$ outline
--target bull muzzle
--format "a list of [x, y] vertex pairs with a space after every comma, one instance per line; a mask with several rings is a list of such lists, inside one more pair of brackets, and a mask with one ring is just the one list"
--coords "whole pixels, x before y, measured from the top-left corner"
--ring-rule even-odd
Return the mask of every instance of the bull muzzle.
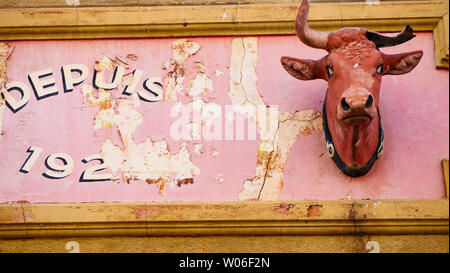
[[345, 92], [342, 96], [339, 103], [337, 111], [339, 120], [346, 125], [366, 125], [370, 123], [376, 114], [376, 108], [373, 95], [366, 91], [359, 92], [359, 94], [351, 94], [354, 92]]

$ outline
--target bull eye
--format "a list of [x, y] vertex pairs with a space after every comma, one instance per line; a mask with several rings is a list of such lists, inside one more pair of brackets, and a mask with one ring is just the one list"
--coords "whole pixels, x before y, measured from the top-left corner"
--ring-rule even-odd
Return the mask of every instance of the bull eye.
[[383, 71], [383, 63], [382, 63], [378, 64], [378, 65], [376, 69], [377, 73], [381, 75]]
[[383, 154], [384, 146], [383, 148], [384, 144], [383, 146], [383, 140], [381, 140], [381, 143], [377, 151], [377, 158], [380, 158]]
[[331, 78], [333, 76], [334, 72], [333, 67], [327, 64], [326, 67], [326, 71], [329, 78]]
[[328, 142], [329, 141], [326, 141], [327, 147], [327, 151], [330, 158], [333, 158], [335, 154], [335, 149], [333, 144]]

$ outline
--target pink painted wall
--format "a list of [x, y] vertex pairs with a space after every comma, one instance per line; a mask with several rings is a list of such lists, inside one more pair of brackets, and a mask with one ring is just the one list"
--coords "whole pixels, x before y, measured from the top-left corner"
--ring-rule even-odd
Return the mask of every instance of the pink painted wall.
[[[131, 52], [139, 57], [134, 61], [130, 61], [131, 66], [145, 71], [141, 81], [150, 77], [163, 77], [167, 72], [161, 65], [172, 57], [172, 42], [177, 39], [113, 39], [109, 40], [63, 41], [21, 41], [7, 42], [15, 48], [7, 63], [7, 76], [9, 81], [22, 81], [30, 87], [27, 77], [28, 73], [52, 67], [59, 94], [37, 101], [32, 91], [30, 101], [23, 109], [14, 114], [8, 109], [4, 109], [0, 147], [0, 202], [26, 200], [30, 202], [167, 201], [237, 201], [244, 181], [253, 177], [257, 163], [258, 140], [241, 140], [189, 141], [188, 146], [191, 161], [201, 170], [194, 178], [194, 184], [166, 186], [165, 195], [160, 194], [156, 186], [143, 181], [119, 182], [79, 182], [80, 175], [90, 164], [84, 164], [80, 161], [88, 155], [99, 153], [103, 142], [109, 137], [117, 145], [122, 145], [116, 128], [93, 129], [94, 118], [99, 109], [85, 104], [79, 86], [72, 92], [64, 94], [60, 70], [62, 65], [81, 63], [89, 67], [90, 72], [85, 82], [92, 83], [93, 63], [105, 53], [111, 56], [125, 56]], [[400, 76], [385, 76], [382, 83], [380, 111], [385, 135], [383, 156], [365, 177], [351, 179], [340, 172], [326, 154], [323, 132], [315, 132], [308, 136], [300, 135], [290, 151], [284, 170], [284, 177], [280, 200], [328, 199], [354, 199], [441, 198], [446, 194], [440, 160], [449, 157], [449, 71], [435, 69], [432, 33], [418, 33], [417, 37], [408, 43], [381, 51], [390, 53], [422, 49], [425, 55], [419, 64], [411, 73]], [[326, 52], [306, 47], [293, 36], [260, 36], [258, 40], [257, 89], [267, 105], [277, 105], [281, 112], [311, 109], [321, 111], [327, 83], [318, 80], [306, 82], [297, 80], [284, 71], [279, 60], [282, 55], [315, 59], [322, 57]], [[184, 87], [189, 86], [196, 75], [195, 61], [201, 61], [209, 78], [213, 81], [214, 91], [207, 91], [202, 99], [222, 105], [229, 105], [231, 42], [233, 37], [189, 38], [202, 46], [196, 54], [186, 59]], [[154, 141], [166, 138], [170, 153], [177, 153], [182, 141], [174, 141], [170, 136], [170, 125], [177, 119], [170, 116], [172, 102], [163, 101], [150, 103], [142, 102], [137, 109], [144, 117], [143, 123], [137, 127], [133, 142], [142, 144], [148, 136]], [[43, 161], [50, 154], [59, 152], [70, 155], [74, 162], [73, 172], [65, 179], [48, 179], [41, 175], [47, 170]], [[43, 149], [32, 169], [26, 174], [19, 171], [29, 154], [26, 149], [31, 146], [37, 146]], [[203, 144], [200, 154], [194, 152], [194, 142]], [[224, 75], [216, 75], [216, 70], [221, 71]], [[182, 102], [190, 101], [186, 95]]]

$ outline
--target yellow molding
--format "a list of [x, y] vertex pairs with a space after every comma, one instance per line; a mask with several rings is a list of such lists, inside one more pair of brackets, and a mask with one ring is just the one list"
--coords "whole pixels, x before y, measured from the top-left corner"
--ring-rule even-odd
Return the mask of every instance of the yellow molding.
[[436, 25], [433, 31], [434, 32], [436, 64], [439, 67], [444, 67], [449, 68], [449, 19], [448, 8], [447, 13], [442, 17]]
[[[248, 4], [246, 5], [220, 5], [186, 6], [114, 7], [57, 8], [0, 9], [0, 28], [9, 28], [13, 32], [13, 28], [52, 27], [64, 26], [73, 28], [82, 26], [87, 27], [105, 26], [161, 25], [182, 24], [188, 30], [190, 24], [202, 24], [208, 34], [208, 24], [225, 24], [230, 23], [242, 26], [241, 31], [245, 31], [245, 25], [249, 23], [267, 23], [286, 22], [293, 23], [299, 6], [290, 4]], [[327, 21], [335, 27], [345, 26], [340, 23], [347, 21], [356, 24], [362, 24], [366, 21], [375, 20], [374, 27], [378, 24], [383, 29], [383, 25], [399, 25], [394, 21], [400, 19], [423, 20], [430, 19], [436, 24], [448, 11], [448, 0], [438, 1], [382, 2], [378, 5], [371, 5], [364, 2], [360, 3], [347, 2], [341, 3], [312, 3], [309, 18], [312, 26], [321, 21]], [[152, 33], [140, 33], [146, 37], [152, 36]], [[105, 37], [115, 37], [110, 34], [104, 33]], [[177, 33], [174, 35], [183, 35], [183, 33]], [[293, 33], [293, 28], [291, 24], [291, 33]]]
[[362, 234], [387, 235], [448, 234], [449, 230], [448, 210], [449, 206], [448, 200], [363, 200], [260, 202], [200, 202], [178, 203], [129, 203], [23, 204], [0, 204], [0, 238], [13, 239], [31, 238], [125, 236], [169, 236], [278, 235], [353, 235]]
[[442, 162], [443, 166], [443, 170], [444, 178], [446, 189], [446, 196], [448, 200], [449, 198], [449, 159], [443, 159]]

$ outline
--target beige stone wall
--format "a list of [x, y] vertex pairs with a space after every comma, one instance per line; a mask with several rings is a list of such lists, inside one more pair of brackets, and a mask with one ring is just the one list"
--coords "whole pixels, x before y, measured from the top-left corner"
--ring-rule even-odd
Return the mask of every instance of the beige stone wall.
[[0, 253], [19, 253], [23, 252], [30, 253], [99, 253], [190, 253], [194, 252], [207, 253], [265, 253], [269, 252], [282, 253], [445, 253], [449, 251], [449, 240], [448, 235], [403, 235], [391, 236], [381, 235], [341, 236], [219, 236], [197, 237], [111, 237], [47, 238], [12, 240], [0, 240]]

